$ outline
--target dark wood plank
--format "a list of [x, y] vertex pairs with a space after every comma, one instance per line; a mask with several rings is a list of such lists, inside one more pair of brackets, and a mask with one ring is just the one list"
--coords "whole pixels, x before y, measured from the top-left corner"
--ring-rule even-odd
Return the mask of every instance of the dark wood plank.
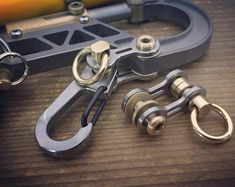
[[[0, 96], [0, 180], [2, 185], [9, 186], [127, 186], [214, 186], [235, 186], [235, 141], [234, 137], [227, 143], [220, 145], [213, 145], [203, 142], [193, 133], [188, 114], [180, 114], [170, 119], [166, 128], [161, 136], [152, 138], [138, 131], [123, 114], [120, 108], [121, 99], [130, 89], [138, 87], [149, 87], [159, 82], [162, 76], [153, 81], [143, 83], [135, 81], [127, 84], [120, 88], [109, 100], [95, 129], [93, 139], [87, 150], [71, 160], [58, 160], [47, 156], [40, 150], [35, 141], [34, 134], [34, 129], [36, 122], [40, 115], [64, 89], [72, 80], [70, 67], [30, 77], [20, 87]], [[195, 0], [193, 2], [206, 10], [211, 16], [214, 23], [214, 34], [209, 51], [198, 61], [183, 68], [189, 75], [189, 79], [192, 83], [206, 87], [208, 92], [208, 98], [226, 109], [235, 122], [235, 93], [235, 69], [234, 65], [235, 53], [235, 2], [231, 0], [215, 0], [211, 1]], [[160, 37], [166, 35], [173, 35], [182, 31], [179, 27], [167, 23], [157, 22], [140, 25], [128, 25], [125, 20], [111, 24], [116, 27], [137, 35], [150, 34]], [[52, 134], [55, 139], [67, 138], [73, 135], [79, 127], [79, 117], [87, 102], [79, 101], [66, 114], [59, 128]], [[217, 133], [223, 130], [222, 125], [210, 116], [202, 126], [210, 132]]]

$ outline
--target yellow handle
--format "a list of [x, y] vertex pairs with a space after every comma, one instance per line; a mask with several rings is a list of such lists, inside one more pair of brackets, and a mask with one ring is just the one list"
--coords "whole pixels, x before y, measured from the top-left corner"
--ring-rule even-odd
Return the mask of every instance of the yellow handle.
[[[33, 0], [1, 0], [0, 5], [0, 25], [13, 21], [25, 19], [35, 17], [46, 15], [48, 14], [60, 12], [65, 10], [65, 0], [41, 0], [37, 1]], [[102, 3], [110, 2], [112, 0], [95, 0], [97, 1], [89, 0], [85, 0], [83, 1], [86, 7], [88, 7], [98, 5]]]
[[99, 5], [104, 3], [111, 2], [113, 1], [111, 0], [94, 0], [96, 1], [92, 0], [83, 0], [84, 3], [86, 7], [90, 7]]

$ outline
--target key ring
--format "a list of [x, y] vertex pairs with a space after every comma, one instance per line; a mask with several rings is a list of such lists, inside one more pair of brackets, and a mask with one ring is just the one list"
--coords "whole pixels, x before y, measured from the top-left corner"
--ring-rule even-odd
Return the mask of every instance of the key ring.
[[201, 129], [197, 121], [198, 115], [198, 111], [196, 107], [194, 107], [191, 113], [191, 121], [194, 131], [200, 136], [208, 141], [212, 143], [222, 143], [226, 141], [230, 138], [231, 138], [233, 130], [233, 126], [232, 121], [230, 117], [224, 109], [219, 106], [215, 104], [211, 104], [211, 110], [215, 111], [217, 113], [223, 118], [226, 123], [226, 131], [223, 135], [217, 136], [210, 135]]
[[4, 52], [4, 53], [0, 55], [0, 61], [7, 57], [11, 56], [13, 57], [17, 57], [22, 61], [24, 65], [24, 69], [25, 69], [21, 77], [17, 80], [11, 83], [12, 86], [15, 86], [19, 84], [24, 81], [27, 76], [28, 76], [29, 68], [27, 64], [26, 60], [23, 56], [18, 53], [12, 52]]
[[[93, 63], [96, 63], [100, 65], [100, 66], [95, 75], [87, 79], [82, 78], [78, 72], [78, 67], [81, 62], [84, 58], [85, 57], [90, 54], [93, 55], [94, 53], [92, 46], [90, 46], [81, 50], [77, 55], [74, 60], [72, 68], [73, 76], [79, 85], [83, 86], [87, 86], [92, 84], [96, 82], [101, 79], [105, 74], [107, 70], [108, 66], [109, 56], [107, 52], [106, 53], [107, 49], [106, 47], [105, 50], [101, 51], [99, 51], [99, 57], [93, 57], [97, 60]], [[96, 46], [95, 47], [101, 47], [98, 45], [103, 44], [106, 45], [106, 42], [102, 41], [95, 43]], [[98, 48], [94, 49], [96, 50]]]

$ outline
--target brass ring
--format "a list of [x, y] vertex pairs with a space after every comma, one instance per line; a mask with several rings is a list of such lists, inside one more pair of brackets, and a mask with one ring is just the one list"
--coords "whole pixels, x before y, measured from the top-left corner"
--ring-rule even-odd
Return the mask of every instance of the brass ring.
[[22, 61], [24, 65], [24, 69], [25, 69], [21, 77], [17, 80], [11, 83], [12, 86], [15, 86], [19, 84], [25, 80], [28, 75], [29, 69], [29, 67], [27, 63], [25, 58], [21, 55], [17, 53], [13, 52], [4, 52], [4, 53], [0, 55], [0, 61], [9, 56], [16, 57], [17, 57]]
[[85, 56], [86, 57], [89, 54], [91, 54], [91, 48], [89, 47], [85, 47], [87, 48], [82, 49], [77, 55], [74, 60], [72, 68], [73, 76], [75, 80], [76, 80], [79, 85], [83, 86], [87, 86], [92, 84], [96, 82], [101, 79], [102, 79], [106, 72], [108, 67], [108, 63], [109, 57], [107, 53], [104, 53], [102, 56], [99, 70], [97, 72], [93, 77], [86, 79], [82, 78], [78, 72], [78, 67], [81, 62]]
[[197, 119], [198, 115], [198, 111], [195, 107], [192, 111], [191, 114], [191, 121], [193, 128], [197, 134], [208, 141], [212, 143], [222, 143], [226, 141], [231, 138], [233, 130], [233, 125], [232, 121], [230, 117], [224, 109], [219, 106], [215, 104], [212, 104], [212, 106], [211, 110], [215, 111], [217, 113], [225, 120], [226, 124], [226, 130], [225, 134], [218, 136], [213, 136], [208, 134], [202, 130], [198, 124]]

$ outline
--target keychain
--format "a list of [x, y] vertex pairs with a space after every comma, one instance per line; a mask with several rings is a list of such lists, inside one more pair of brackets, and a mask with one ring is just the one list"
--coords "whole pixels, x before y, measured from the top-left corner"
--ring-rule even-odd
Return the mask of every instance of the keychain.
[[[195, 132], [201, 137], [212, 143], [222, 143], [226, 141], [231, 138], [233, 130], [233, 125], [232, 121], [230, 117], [224, 109], [217, 105], [213, 103], [208, 102], [205, 97], [206, 95], [206, 91], [203, 87], [190, 85], [187, 81], [187, 77], [182, 70], [175, 70], [166, 75], [165, 79], [160, 83], [153, 87], [148, 89], [144, 89], [138, 88], [131, 91], [124, 97], [122, 104], [122, 110], [132, 119], [132, 123], [138, 126], [144, 126], [146, 129], [149, 135], [158, 135], [164, 127], [167, 121], [167, 119], [181, 111], [185, 111], [189, 110], [191, 113], [191, 123]], [[198, 118], [201, 119], [207, 116], [211, 110], [215, 111], [217, 113], [223, 118], [225, 122], [226, 132], [220, 136], [216, 136], [210, 135], [201, 129], [198, 123]], [[167, 96], [176, 98], [176, 100], [163, 108], [155, 99], [163, 95], [167, 95]]]
[[[141, 22], [156, 19], [167, 20], [182, 26], [185, 30], [181, 33], [175, 36], [158, 40], [154, 37], [149, 35], [143, 35], [137, 38], [133, 37], [126, 33], [113, 28], [97, 20], [93, 19], [85, 23], [78, 23], [74, 25], [70, 25], [71, 36], [75, 33], [83, 34], [76, 39], [77, 43], [72, 44], [68, 41], [74, 42], [66, 38], [67, 51], [64, 46], [56, 46], [54, 50], [45, 52], [47, 55], [38, 58], [41, 65], [45, 67], [44, 63], [47, 58], [52, 59], [53, 63], [61, 60], [65, 63], [70, 63], [69, 59], [76, 53], [73, 63], [72, 71], [74, 80], [48, 108], [40, 117], [36, 124], [35, 131], [36, 141], [45, 153], [55, 157], [70, 157], [85, 148], [89, 141], [95, 124], [98, 119], [107, 100], [118, 87], [127, 82], [134, 80], [150, 80], [156, 77], [158, 73], [166, 70], [173, 69], [195, 60], [202, 56], [208, 48], [213, 31], [211, 20], [202, 10], [190, 3], [182, 1], [142, 1], [138, 3], [131, 3], [126, 7], [119, 11], [124, 12], [132, 12], [131, 20], [134, 22]], [[77, 133], [71, 138], [63, 141], [58, 141], [51, 138], [50, 134], [58, 125], [62, 115], [74, 102], [84, 95], [91, 96], [91, 99], [82, 115], [81, 122], [81, 127]], [[98, 107], [90, 121], [88, 117], [93, 107], [98, 102]], [[80, 72], [80, 64], [83, 60], [86, 64], [85, 68]], [[65, 30], [68, 26], [59, 27], [59, 31]], [[112, 12], [107, 19], [114, 18]], [[46, 33], [39, 32], [40, 37]], [[124, 13], [123, 15], [131, 15]], [[123, 7], [127, 6], [122, 4]], [[29, 60], [29, 63], [33, 62]]]

